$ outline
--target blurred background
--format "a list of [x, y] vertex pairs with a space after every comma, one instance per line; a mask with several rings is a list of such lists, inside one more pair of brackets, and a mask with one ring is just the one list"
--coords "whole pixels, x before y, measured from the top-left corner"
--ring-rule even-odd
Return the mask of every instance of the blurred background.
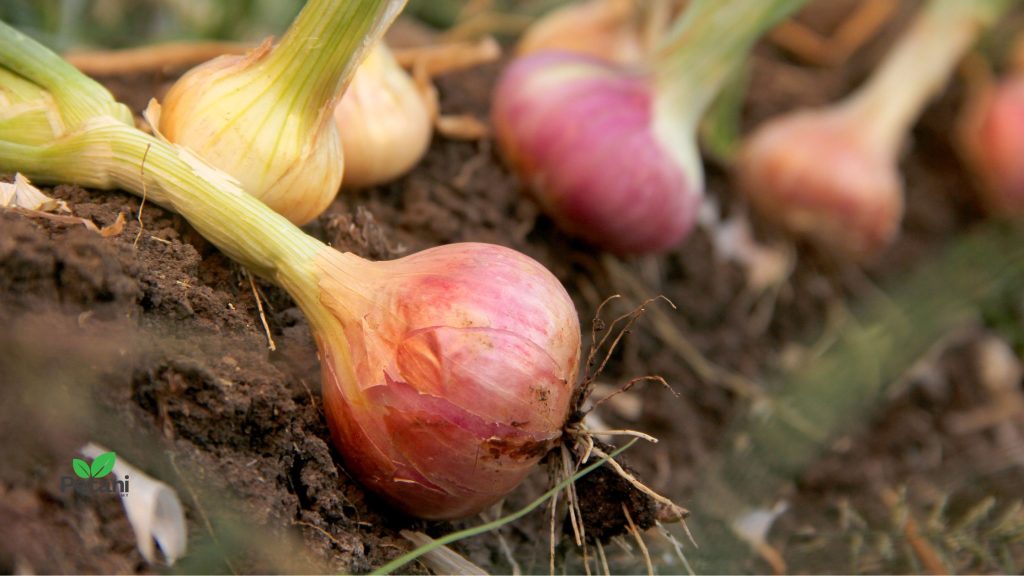
[[[257, 40], [282, 32], [303, 4], [303, 0], [1, 0], [0, 18], [59, 50], [78, 48], [122, 48], [157, 42], [194, 39]], [[411, 0], [404, 13], [434, 27], [446, 28], [469, 15], [483, 12], [503, 14], [507, 17], [496, 26], [512, 34], [529, 22], [530, 18], [563, 4], [567, 0]]]
[[[948, 142], [951, 120], [965, 96], [959, 80], [925, 117], [906, 165], [911, 196], [906, 237], [881, 264], [867, 270], [835, 269], [806, 255], [760, 333], [736, 310], [744, 278], [713, 256], [703, 236], [664, 260], [666, 280], [632, 289], [628, 283], [657, 276], [647, 262], [627, 261], [621, 272], [586, 249], [563, 244], [520, 198], [518, 185], [496, 159], [490, 139], [467, 143], [440, 138], [416, 176], [344, 202], [371, 208], [396, 244], [415, 247], [460, 240], [507, 241], [555, 263], [581, 301], [581, 320], [588, 322], [596, 305], [613, 292], [642, 299], [663, 292], [681, 307], [643, 320], [613, 368], [613, 381], [651, 372], [665, 375], [682, 399], [655, 388], [638, 392], [642, 417], [611, 413], [611, 424], [652, 432], [663, 441], [657, 446], [638, 446], [633, 466], [687, 507], [718, 498], [709, 485], [726, 495], [772, 503], [783, 483], [791, 506], [769, 539], [785, 553], [792, 571], [919, 572], [920, 548], [938, 551], [954, 569], [1013, 572], [1024, 558], [1024, 508], [1020, 480], [1024, 470], [1024, 410], [1007, 416], [997, 409], [1009, 404], [982, 384], [989, 349], [1007, 350], [1016, 371], [1024, 344], [1024, 299], [1020, 298], [1024, 264], [1017, 236], [998, 242], [987, 236], [944, 261], [937, 248], [982, 221], [977, 209], [964, 199], [970, 187]], [[163, 42], [203, 39], [253, 41], [281, 34], [305, 0], [0, 0], [0, 18], [59, 51], [124, 48]], [[887, 24], [863, 50], [834, 66], [809, 65], [767, 41], [754, 59], [748, 100], [742, 106], [744, 129], [792, 107], [819, 105], [838, 98], [868, 73], [900, 27]], [[765, 389], [779, 392], [799, 413], [824, 415], [835, 421], [864, 420], [821, 452], [765, 426], [735, 433], [735, 438], [763, 440], [764, 467], [723, 439], [747, 401], [693, 373], [682, 358], [692, 354], [690, 343], [720, 365], [766, 378]], [[510, 41], [539, 16], [568, 0], [410, 0], [405, 16], [455, 38], [491, 34]], [[351, 545], [354, 567], [368, 569], [405, 544], [393, 534], [404, 526], [341, 507], [348, 517], [318, 502], [316, 521], [307, 509], [307, 541], [334, 551]], [[443, 108], [486, 118], [489, 90], [502, 63], [439, 82]], [[816, 28], [834, 29], [848, 11], [829, 9], [855, 0], [817, 0], [802, 17]], [[1024, 24], [1019, 10], [981, 44], [982, 51], [1000, 55]], [[273, 451], [249, 446], [248, 432], [217, 422], [239, 446], [237, 460], [246, 466], [258, 456], [278, 466]], [[282, 509], [280, 526], [290, 526], [289, 498], [297, 482], [291, 475], [259, 494]], [[732, 195], [727, 170], [709, 160], [712, 195], [728, 205]], [[978, 414], [1001, 417], [989, 428], [958, 433], [956, 423]], [[547, 525], [521, 524], [507, 532], [529, 544]], [[768, 467], [783, 450], [794, 452], [792, 469], [779, 474]], [[122, 369], [137, 380], [162, 382], [150, 365]], [[735, 544], [709, 536], [708, 523], [697, 522], [699, 539], [708, 548]], [[462, 215], [462, 202], [496, 218], [478, 225]], [[467, 549], [505, 568], [494, 544]], [[329, 467], [330, 456], [309, 457], [306, 444], [294, 460]], [[306, 415], [311, 438], [320, 432], [315, 400]], [[13, 349], [0, 369], [18, 367], [26, 355]], [[460, 214], [453, 232], [436, 223], [449, 212]], [[772, 375], [806, 365], [786, 386]], [[893, 23], [902, 24], [915, 1], [902, 1]], [[546, 548], [524, 567], [547, 570]], [[456, 193], [448, 186], [476, 170], [475, 179]], [[337, 479], [325, 484], [324, 502], [334, 503]], [[978, 305], [979, 286], [1001, 294]], [[153, 94], [144, 81], [136, 110]], [[1020, 375], [1010, 379], [1014, 398], [1021, 397]], [[216, 465], [201, 454], [196, 468], [207, 471]], [[517, 229], [530, 230], [528, 239], [501, 236]], [[635, 556], [623, 562], [624, 571], [639, 569]], [[276, 380], [260, 390], [283, 395]], [[262, 332], [249, 334], [259, 356]], [[894, 389], [875, 395], [876, 387], [894, 382]], [[662, 557], [660, 569], [682, 570]], [[520, 542], [518, 558], [535, 551]], [[359, 491], [349, 493], [365, 514]], [[216, 564], [197, 564], [197, 571], [211, 571]], [[908, 272], [931, 263], [918, 278]], [[974, 319], [965, 330], [960, 323], [964, 314]], [[162, 86], [169, 80], [160, 75], [151, 85]], [[884, 378], [875, 373], [876, 364], [885, 366]], [[295, 395], [305, 407], [305, 389]], [[351, 533], [365, 540], [350, 545]]]

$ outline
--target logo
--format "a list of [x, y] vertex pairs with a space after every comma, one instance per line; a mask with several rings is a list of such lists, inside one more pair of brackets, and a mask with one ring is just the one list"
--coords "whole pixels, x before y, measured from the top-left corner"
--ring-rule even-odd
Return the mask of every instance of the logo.
[[116, 462], [116, 454], [113, 452], [107, 452], [100, 455], [94, 459], [91, 465], [87, 464], [84, 460], [76, 458], [71, 461], [76, 475], [80, 478], [84, 479], [97, 478], [103, 478], [111, 473]]
[[116, 455], [113, 451], [99, 454], [90, 464], [84, 460], [76, 458], [72, 459], [72, 467], [76, 477], [68, 476], [62, 476], [60, 486], [61, 492], [72, 491], [82, 494], [127, 494], [129, 489], [129, 476], [125, 475], [122, 481], [111, 475], [116, 463]]

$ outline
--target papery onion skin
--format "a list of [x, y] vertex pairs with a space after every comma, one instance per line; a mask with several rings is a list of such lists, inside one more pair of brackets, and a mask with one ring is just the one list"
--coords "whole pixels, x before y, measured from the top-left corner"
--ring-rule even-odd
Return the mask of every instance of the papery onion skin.
[[795, 235], [808, 238], [836, 253], [858, 260], [870, 259], [891, 242], [898, 232], [904, 208], [902, 180], [890, 154], [860, 137], [849, 119], [841, 113], [810, 111], [791, 115], [772, 121], [759, 128], [745, 143], [738, 161], [738, 184], [748, 199], [764, 215]]
[[352, 82], [336, 107], [334, 113], [341, 139], [345, 165], [344, 185], [346, 189], [366, 187], [386, 183], [404, 175], [420, 161], [428, 149], [433, 132], [431, 113], [412, 78], [400, 67], [385, 45], [377, 44], [357, 70]]
[[986, 91], [974, 105], [974, 109], [961, 130], [961, 142], [964, 159], [981, 183], [982, 200], [987, 210], [992, 214], [1014, 217], [1024, 216], [1024, 74], [1008, 79]]
[[539, 53], [516, 60], [504, 73], [497, 86], [493, 102], [492, 119], [501, 150], [539, 200], [546, 212], [566, 231], [607, 250], [621, 254], [659, 252], [671, 248], [688, 235], [694, 225], [702, 190], [702, 175], [685, 172], [673, 151], [659, 138], [653, 124], [653, 94], [649, 76], [625, 73], [623, 69], [588, 57], [563, 53]]
[[520, 253], [494, 245], [469, 243], [437, 247], [396, 261], [371, 263], [326, 250], [316, 262], [321, 280], [321, 300], [342, 325], [351, 355], [348, 362], [338, 357], [337, 349], [321, 338], [325, 408], [334, 441], [342, 453], [347, 469], [370, 489], [404, 512], [427, 519], [459, 518], [479, 512], [512, 491], [561, 437], [578, 368], [580, 337], [578, 318], [564, 287], [544, 267]]

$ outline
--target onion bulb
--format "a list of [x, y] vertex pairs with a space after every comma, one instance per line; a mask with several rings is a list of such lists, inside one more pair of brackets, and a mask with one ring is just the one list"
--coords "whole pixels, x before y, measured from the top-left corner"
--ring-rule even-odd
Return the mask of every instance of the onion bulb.
[[[23, 132], [0, 129], [0, 173], [18, 171], [40, 182], [68, 182], [90, 187], [127, 190], [182, 214], [198, 232], [231, 258], [287, 290], [308, 318], [320, 357], [326, 420], [348, 471], [363, 484], [402, 511], [425, 518], [456, 518], [479, 512], [508, 494], [562, 436], [576, 380], [580, 349], [580, 328], [573, 304], [560, 282], [540, 264], [515, 250], [488, 244], [465, 243], [441, 246], [393, 261], [373, 262], [334, 249], [309, 236], [253, 196], [242, 192], [235, 180], [180, 148], [99, 111], [76, 129], [43, 144], [22, 140]], [[16, 44], [16, 51], [50, 53], [36, 42]], [[11, 46], [0, 21], [0, 67], [4, 66], [3, 49]]]
[[694, 135], [702, 113], [729, 76], [739, 67], [750, 47], [766, 29], [802, 4], [805, 0], [694, 0], [673, 24], [649, 66], [625, 66], [567, 52], [538, 52], [518, 59], [502, 74], [493, 97], [492, 118], [498, 142], [507, 160], [535, 194], [544, 210], [566, 231], [616, 253], [641, 253], [667, 250], [684, 240], [694, 225], [703, 191], [703, 172]]
[[[558, 281], [542, 266], [518, 252], [492, 245], [467, 243], [439, 247], [390, 262], [370, 262], [326, 249], [315, 258], [321, 300], [344, 331], [344, 338], [319, 329], [324, 400], [332, 435], [351, 471], [367, 486], [404, 511], [420, 517], [436, 519], [463, 517], [485, 509], [516, 487], [561, 437], [576, 376], [580, 338], [578, 321], [571, 301]], [[339, 356], [347, 341], [350, 358]]]
[[903, 183], [898, 168], [899, 155], [909, 130], [929, 100], [945, 85], [954, 67], [986, 23], [991, 23], [1006, 4], [1006, 0], [932, 0], [861, 89], [836, 105], [822, 109], [800, 111], [774, 119], [757, 129], [745, 142], [738, 161], [738, 185], [750, 201], [764, 216], [796, 235], [806, 237], [832, 252], [856, 259], [868, 259], [888, 245], [898, 233], [904, 207]]
[[978, 93], [969, 104], [960, 129], [960, 150], [965, 162], [979, 181], [983, 204], [993, 214], [1014, 217], [1024, 216], [1024, 74], [1019, 73]]
[[368, 46], [376, 42], [403, 6], [406, 0], [365, 0], [359, 1], [309, 0], [279, 44], [273, 47], [267, 43], [245, 55], [221, 56], [187, 72], [166, 94], [158, 126], [164, 137], [195, 152], [209, 163], [236, 178], [247, 191], [296, 224], [306, 223], [321, 213], [337, 195], [343, 175], [343, 152], [333, 117], [333, 108]]
[[[588, 0], [588, 1], [569, 4], [546, 15], [528, 28], [516, 46], [517, 55], [524, 56], [538, 52], [563, 51], [591, 56], [597, 59], [624, 64], [640, 61], [645, 52], [640, 36], [638, 10], [633, 0]], [[658, 0], [657, 5], [664, 5], [669, 0]]]
[[359, 188], [388, 182], [406, 173], [416, 165], [428, 149], [433, 131], [432, 112], [415, 82], [397, 62], [385, 44], [381, 42], [374, 46], [358, 69], [351, 83], [335, 109], [334, 117], [340, 133], [345, 165], [344, 187]]

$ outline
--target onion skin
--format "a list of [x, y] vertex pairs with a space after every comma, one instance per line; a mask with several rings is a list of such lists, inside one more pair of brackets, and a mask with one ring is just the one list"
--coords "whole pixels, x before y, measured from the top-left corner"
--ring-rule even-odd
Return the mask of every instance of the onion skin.
[[[43, 88], [69, 85], [89, 91], [95, 102], [77, 102], [81, 124], [45, 144], [21, 143], [15, 130], [0, 140], [0, 170], [24, 173], [39, 181], [126, 190], [182, 215], [194, 229], [227, 256], [286, 290], [307, 317], [321, 357], [326, 416], [336, 443], [354, 475], [404, 511], [428, 518], [453, 518], [477, 512], [510, 491], [562, 436], [576, 384], [580, 350], [580, 325], [571, 300], [559, 281], [539, 263], [513, 250], [489, 244], [455, 244], [424, 251], [396, 261], [374, 263], [323, 245], [243, 189], [232, 179], [177, 146], [110, 115], [112, 96], [98, 85], [81, 81], [81, 73], [68, 66], [71, 83], [47, 73], [60, 58], [38, 43], [14, 32], [0, 21], [0, 59], [10, 57], [44, 80]], [[398, 3], [373, 0], [332, 5], [312, 0], [307, 6], [347, 6], [356, 10]], [[63, 119], [68, 118], [63, 102], [56, 102]]]
[[[334, 199], [340, 187], [344, 170], [341, 144], [336, 127], [330, 122], [320, 122], [311, 126], [297, 120], [281, 102], [281, 95], [275, 86], [259, 91], [266, 82], [261, 64], [269, 56], [270, 44], [266, 44], [244, 56], [222, 56], [192, 69], [178, 80], [168, 92], [162, 104], [159, 128], [163, 136], [172, 142], [188, 148], [213, 165], [237, 179], [245, 190], [297, 225], [305, 224], [324, 211]], [[239, 102], [238, 94], [253, 95]]]
[[591, 0], [586, 2], [570, 4], [551, 12], [530, 26], [516, 46], [517, 56], [523, 56], [539, 52], [562, 51], [587, 55], [598, 59], [625, 64], [639, 62], [645, 53], [645, 49], [641, 42], [637, 23], [636, 5], [630, 0]]
[[981, 198], [987, 210], [992, 214], [1013, 217], [1024, 217], [1024, 75], [1018, 75], [984, 91], [974, 103], [961, 129], [961, 148], [965, 162], [980, 181], [982, 194]]
[[335, 109], [334, 116], [340, 135], [344, 158], [344, 185], [346, 189], [373, 186], [391, 181], [410, 171], [421, 159], [428, 149], [433, 132], [431, 112], [414, 81], [397, 63], [386, 46], [379, 42], [370, 52], [358, 69], [351, 83]]
[[316, 259], [322, 302], [342, 326], [351, 356], [343, 359], [325, 332], [317, 333], [323, 366], [323, 392], [328, 423], [348, 469], [361, 482], [400, 510], [428, 520], [465, 517], [485, 509], [511, 491], [561, 438], [578, 369], [580, 330], [573, 304], [557, 279], [538, 263], [520, 253], [495, 245], [467, 243], [438, 247], [394, 261], [373, 263], [327, 249]]
[[741, 190], [755, 207], [765, 216], [793, 234], [807, 238], [834, 252], [858, 260], [869, 259], [890, 243], [898, 233], [904, 208], [904, 195], [901, 177], [889, 151], [873, 145], [871, 140], [861, 138], [850, 117], [840, 111], [811, 111], [792, 114], [769, 122], [760, 128], [745, 142], [738, 161], [738, 183]]
[[269, 40], [245, 56], [222, 56], [187, 72], [167, 93], [158, 128], [166, 138], [195, 152], [200, 158], [237, 179], [244, 190], [299, 226], [319, 216], [338, 193], [344, 168], [340, 138], [332, 119], [334, 107], [369, 48], [378, 41], [404, 6], [407, 0], [307, 0], [279, 42], [272, 46]]
[[737, 168], [741, 190], [762, 213], [796, 235], [805, 237], [838, 256], [864, 261], [872, 259], [896, 238], [904, 210], [903, 186], [898, 164], [907, 136], [928, 103], [947, 85], [956, 65], [978, 37], [1011, 3], [1006, 0], [932, 0], [922, 5], [915, 18], [864, 83], [844, 100], [823, 109], [796, 112], [774, 119], [756, 131], [744, 145]]
[[522, 57], [508, 67], [499, 81], [493, 102], [492, 119], [499, 145], [507, 160], [534, 192], [544, 209], [564, 230], [609, 251], [622, 254], [658, 252], [672, 248], [688, 235], [694, 225], [701, 196], [701, 175], [686, 174], [673, 151], [664, 145], [653, 126], [653, 96], [650, 78], [595, 59], [567, 53], [548, 52]]

